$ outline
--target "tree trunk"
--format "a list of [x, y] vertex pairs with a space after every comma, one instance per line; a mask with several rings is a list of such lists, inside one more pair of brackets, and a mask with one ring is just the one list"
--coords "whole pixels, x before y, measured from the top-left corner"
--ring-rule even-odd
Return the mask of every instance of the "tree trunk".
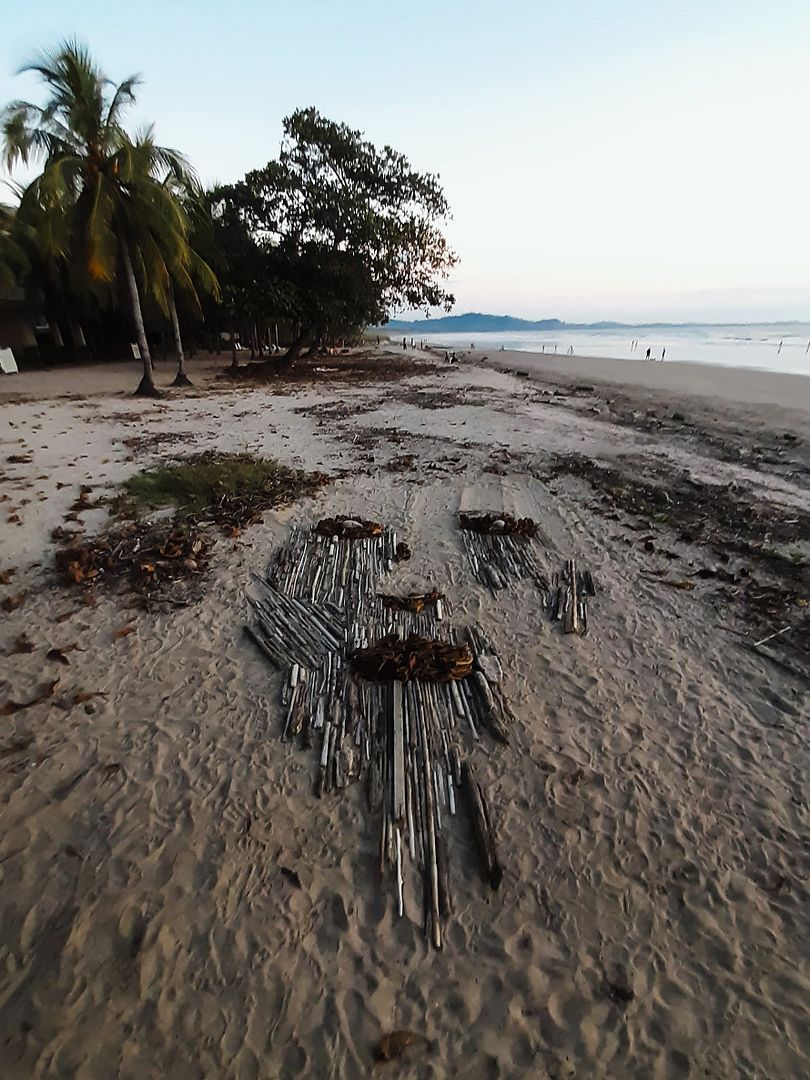
[[282, 362], [283, 367], [288, 369], [292, 367], [295, 361], [301, 354], [309, 335], [309, 329], [304, 329], [300, 335], [295, 339], [283, 357]]
[[144, 326], [139, 294], [127, 238], [121, 233], [119, 237], [122, 257], [128, 288], [137, 341], [143, 364], [143, 375], [138, 387], [135, 392], [135, 396], [159, 397], [163, 396], [155, 384], [152, 362]]
[[172, 386], [192, 386], [193, 384], [186, 373], [185, 364], [185, 357], [173, 288], [170, 284], [168, 297], [169, 301], [169, 308], [175, 347], [178, 363], [178, 368]]
[[232, 361], [231, 366], [232, 369], [236, 369], [239, 367], [237, 355], [236, 340], [236, 330], [232, 326], [231, 335]]

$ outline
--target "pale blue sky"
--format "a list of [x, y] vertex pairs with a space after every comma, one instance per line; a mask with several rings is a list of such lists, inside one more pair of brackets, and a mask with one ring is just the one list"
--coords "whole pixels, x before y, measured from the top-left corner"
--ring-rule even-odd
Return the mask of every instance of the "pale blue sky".
[[463, 261], [453, 279], [458, 311], [474, 309], [541, 317], [731, 319], [810, 318], [810, 245], [807, 238], [810, 189], [810, 0], [531, 0], [404, 2], [319, 0], [107, 3], [3, 0], [0, 10], [0, 102], [39, 94], [32, 77], [12, 74], [38, 47], [75, 35], [88, 44], [111, 78], [141, 71], [145, 81], [133, 119], [154, 119], [160, 141], [186, 151], [205, 181], [235, 179], [277, 153], [282, 116], [309, 104], [405, 152], [418, 167], [440, 173], [454, 212], [449, 234]]

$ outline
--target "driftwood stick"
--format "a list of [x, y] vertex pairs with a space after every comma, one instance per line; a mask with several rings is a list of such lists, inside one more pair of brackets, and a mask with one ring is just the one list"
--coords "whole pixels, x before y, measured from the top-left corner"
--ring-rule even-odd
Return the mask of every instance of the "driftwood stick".
[[393, 803], [392, 812], [393, 820], [400, 823], [404, 820], [406, 807], [405, 788], [404, 731], [403, 704], [403, 684], [399, 681], [394, 681], [392, 685], [393, 785]]
[[508, 744], [509, 740], [508, 732], [503, 721], [500, 711], [484, 674], [480, 671], [474, 671], [470, 677], [477, 691], [480, 705], [479, 715], [490, 733], [496, 740], [504, 744]]
[[446, 918], [452, 913], [452, 902], [449, 879], [449, 865], [446, 844], [444, 837], [439, 837], [437, 845], [438, 889], [439, 908], [441, 915]]
[[581, 629], [576, 567], [574, 558], [567, 561], [567, 569], [569, 596], [569, 605], [566, 612], [566, 617], [563, 629], [565, 633], [579, 633]]
[[503, 873], [497, 854], [491, 820], [483, 791], [476, 779], [470, 762], [465, 761], [462, 771], [465, 790], [472, 819], [478, 850], [482, 875], [489, 883], [493, 890], [497, 890], [501, 884]]

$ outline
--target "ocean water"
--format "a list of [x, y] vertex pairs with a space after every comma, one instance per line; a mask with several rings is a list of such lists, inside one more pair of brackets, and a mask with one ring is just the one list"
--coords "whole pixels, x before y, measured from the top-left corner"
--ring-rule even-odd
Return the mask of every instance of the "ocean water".
[[659, 360], [666, 349], [665, 362], [682, 361], [810, 375], [810, 322], [761, 325], [681, 326], [670, 328], [640, 327], [609, 330], [581, 330], [494, 332], [475, 335], [456, 333], [414, 335], [433, 344], [443, 345], [452, 350], [467, 350], [472, 343], [476, 348], [496, 351], [500, 349], [565, 354], [571, 351], [574, 355], [645, 360], [647, 348], [651, 349], [653, 358]]

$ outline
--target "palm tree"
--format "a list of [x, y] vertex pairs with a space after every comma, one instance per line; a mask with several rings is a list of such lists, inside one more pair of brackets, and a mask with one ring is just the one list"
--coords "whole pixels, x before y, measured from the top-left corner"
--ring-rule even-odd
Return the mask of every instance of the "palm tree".
[[9, 167], [41, 158], [44, 162], [42, 173], [28, 186], [21, 202], [21, 212], [33, 204], [46, 226], [51, 255], [67, 260], [72, 272], [98, 290], [124, 281], [144, 371], [136, 394], [159, 397], [143, 320], [139, 279], [168, 311], [168, 283], [159, 268], [181, 268], [189, 266], [188, 218], [176, 192], [195, 183], [191, 169], [181, 153], [156, 145], [151, 128], [131, 139], [123, 127], [123, 112], [134, 101], [139, 79], [135, 75], [116, 85], [106, 78], [83, 46], [71, 41], [20, 69], [39, 74], [50, 91], [44, 107], [20, 100], [6, 107], [2, 119], [5, 164]]
[[0, 291], [11, 289], [20, 284], [30, 265], [29, 261], [19, 234], [19, 225], [14, 208], [0, 204]]
[[193, 385], [186, 372], [184, 351], [176, 303], [176, 291], [180, 292], [197, 315], [202, 316], [201, 292], [217, 300], [221, 297], [218, 279], [202, 252], [214, 261], [213, 226], [207, 199], [201, 188], [190, 180], [180, 186], [171, 175], [165, 182], [174, 186], [176, 197], [185, 211], [188, 228], [185, 246], [182, 250], [168, 248], [169, 259], [161, 268], [156, 267], [152, 280], [160, 283], [156, 298], [163, 311], [168, 314], [172, 329], [178, 366], [172, 386], [188, 386]]

